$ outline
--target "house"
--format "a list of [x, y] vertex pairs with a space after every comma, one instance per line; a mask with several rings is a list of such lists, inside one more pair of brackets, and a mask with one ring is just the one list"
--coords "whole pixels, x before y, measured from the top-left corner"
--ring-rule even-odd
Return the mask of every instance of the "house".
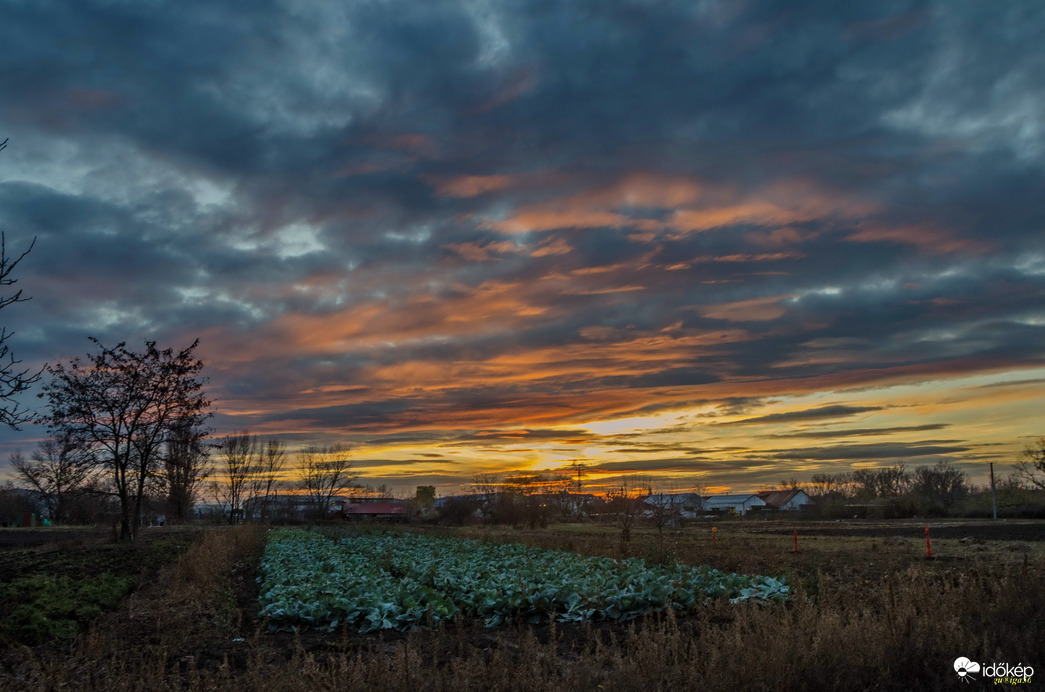
[[681, 516], [686, 519], [693, 519], [703, 515], [706, 498], [701, 497], [698, 493], [683, 493], [679, 495]]
[[364, 502], [347, 502], [342, 504], [341, 512], [345, 519], [360, 519], [383, 520], [387, 521], [404, 520], [408, 519], [408, 506], [405, 501], [394, 501]]
[[649, 517], [653, 512], [662, 511], [667, 511], [681, 519], [693, 519], [703, 515], [704, 500], [698, 493], [655, 493], [643, 499], [644, 504], [649, 508], [645, 514]]
[[753, 508], [767, 507], [767, 503], [756, 494], [738, 494], [736, 495], [727, 495], [711, 496], [704, 499], [703, 508], [709, 512], [722, 512], [734, 514], [744, 515]]
[[796, 511], [807, 505], [812, 504], [812, 500], [803, 490], [797, 489], [760, 492], [758, 496], [764, 501], [766, 505], [772, 508], [783, 511]]
[[559, 503], [562, 511], [566, 516], [575, 517], [590, 514], [594, 511], [600, 500], [596, 495], [588, 493], [566, 493], [568, 494], [554, 496]]
[[[279, 494], [271, 497], [267, 503], [266, 512], [270, 518], [281, 521], [313, 519], [319, 516], [329, 516], [333, 510], [331, 506], [321, 508], [315, 500], [306, 495], [298, 494]], [[259, 518], [259, 512], [261, 508], [249, 502], [251, 506], [247, 508], [252, 518]]]

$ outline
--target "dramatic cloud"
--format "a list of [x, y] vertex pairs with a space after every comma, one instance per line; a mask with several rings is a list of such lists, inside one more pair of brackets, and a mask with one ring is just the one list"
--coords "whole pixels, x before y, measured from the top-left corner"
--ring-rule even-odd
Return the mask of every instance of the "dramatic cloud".
[[[449, 492], [474, 473], [561, 468], [582, 460], [598, 475], [643, 472], [744, 490], [822, 468], [910, 456], [946, 456], [976, 475], [987, 459], [1008, 463], [1038, 430], [1045, 356], [1045, 55], [1040, 49], [1045, 7], [1035, 3], [793, 3], [479, 2], [322, 4], [277, 0], [243, 3], [82, 1], [73, 4], [15, 3], [0, 22], [0, 136], [0, 224], [10, 252], [38, 239], [17, 278], [31, 300], [2, 314], [15, 354], [33, 367], [90, 351], [88, 339], [184, 345], [200, 337], [220, 432], [246, 428], [299, 445], [340, 440], [352, 443], [365, 473], [404, 487], [427, 478]], [[44, 433], [38, 427], [0, 439], [4, 450], [28, 449]], [[838, 447], [786, 447], [803, 438], [837, 439]], [[953, 439], [943, 444], [919, 437], [945, 428]]]
[[782, 459], [836, 460], [861, 460], [900, 459], [934, 455], [951, 454], [967, 451], [966, 447], [952, 445], [880, 443], [876, 444], [846, 445], [831, 447], [800, 448], [777, 453], [773, 456]]
[[837, 405], [832, 405], [813, 409], [771, 414], [731, 422], [730, 424], [767, 423], [802, 421], [826, 418], [834, 418], [847, 417], [870, 411], [879, 410], [880, 407]]

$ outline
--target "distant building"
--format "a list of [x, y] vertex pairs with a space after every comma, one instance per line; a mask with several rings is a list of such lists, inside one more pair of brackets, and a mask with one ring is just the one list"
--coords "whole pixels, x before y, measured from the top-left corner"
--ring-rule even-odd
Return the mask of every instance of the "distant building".
[[761, 492], [757, 494], [768, 506], [783, 511], [795, 511], [800, 509], [804, 506], [812, 504], [812, 500], [803, 490], [797, 489], [784, 490]]
[[407, 520], [409, 513], [406, 501], [388, 500], [386, 501], [348, 502], [342, 504], [341, 513], [347, 519], [366, 519], [391, 521], [398, 520]]
[[703, 506], [707, 512], [724, 512], [732, 514], [744, 515], [752, 509], [766, 507], [767, 503], [756, 494], [739, 494], [735, 495], [725, 495], [711, 496], [704, 499]]
[[661, 494], [655, 493], [643, 499], [644, 504], [653, 511], [659, 510], [668, 510], [682, 519], [694, 519], [704, 514], [704, 499], [698, 493], [673, 493]]
[[576, 517], [592, 513], [600, 500], [596, 495], [588, 493], [569, 493], [567, 494], [555, 497], [560, 503], [561, 509], [564, 514], [569, 517]]

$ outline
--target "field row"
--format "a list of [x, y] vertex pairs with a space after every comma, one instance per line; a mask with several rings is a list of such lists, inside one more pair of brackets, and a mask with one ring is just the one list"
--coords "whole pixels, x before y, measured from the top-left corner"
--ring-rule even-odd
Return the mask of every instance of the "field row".
[[464, 539], [432, 538], [410, 534], [363, 535], [334, 540], [304, 530], [279, 530], [271, 532], [261, 564], [260, 614], [275, 628], [312, 627], [330, 630], [344, 623], [366, 632], [382, 629], [412, 629], [421, 624], [463, 616], [482, 618], [488, 627], [515, 620], [528, 622], [601, 620], [624, 621], [669, 608], [682, 613], [693, 609], [709, 598], [727, 598], [734, 602], [749, 600], [786, 600], [789, 591], [784, 579], [726, 573], [711, 568], [674, 565], [669, 567], [649, 566], [639, 559], [617, 560], [512, 544], [494, 544]]

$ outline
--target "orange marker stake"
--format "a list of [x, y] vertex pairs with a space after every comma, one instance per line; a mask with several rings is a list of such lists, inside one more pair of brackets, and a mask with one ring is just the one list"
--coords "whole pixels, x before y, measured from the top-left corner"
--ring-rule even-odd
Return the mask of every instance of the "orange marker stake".
[[925, 527], [926, 551], [926, 558], [933, 558], [930, 537], [930, 532], [929, 527]]
[[798, 541], [798, 534], [797, 529], [794, 529], [793, 533], [794, 539], [794, 551], [795, 553], [799, 552]]
[[717, 527], [712, 527], [712, 537], [713, 547], [717, 548]]

